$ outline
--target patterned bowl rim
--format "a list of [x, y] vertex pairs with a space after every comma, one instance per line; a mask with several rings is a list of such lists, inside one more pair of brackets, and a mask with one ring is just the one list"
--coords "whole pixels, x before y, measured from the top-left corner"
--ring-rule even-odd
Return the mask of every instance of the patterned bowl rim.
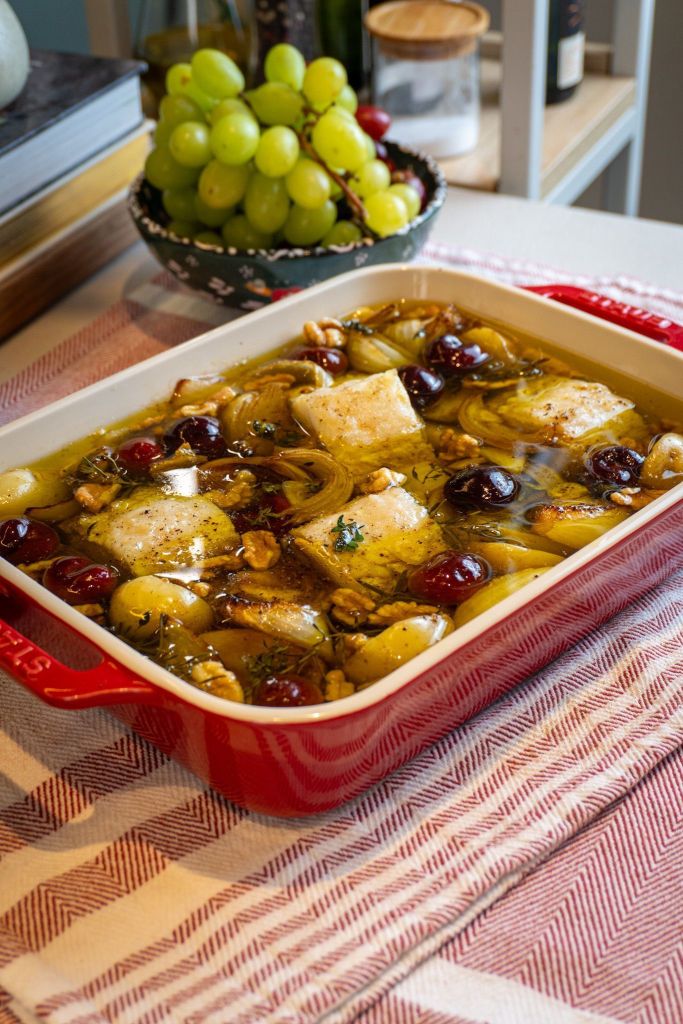
[[335, 245], [327, 247], [317, 246], [305, 248], [257, 249], [240, 250], [233, 247], [223, 247], [179, 237], [150, 217], [141, 204], [140, 194], [144, 179], [144, 172], [140, 173], [132, 183], [128, 196], [128, 208], [136, 224], [142, 233], [180, 245], [190, 251], [206, 252], [233, 257], [255, 257], [271, 262], [309, 257], [324, 258], [366, 249], [390, 239], [407, 235], [431, 218], [444, 203], [447, 190], [446, 180], [436, 161], [429, 155], [389, 141], [388, 146], [393, 150], [422, 163], [435, 181], [434, 194], [422, 212], [415, 218], [392, 235], [376, 239], [366, 237], [343, 245]]

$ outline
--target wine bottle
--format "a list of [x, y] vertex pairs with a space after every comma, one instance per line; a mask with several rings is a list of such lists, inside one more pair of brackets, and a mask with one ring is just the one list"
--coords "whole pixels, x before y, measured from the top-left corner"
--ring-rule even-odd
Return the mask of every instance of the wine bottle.
[[546, 103], [562, 102], [572, 96], [583, 77], [583, 63], [585, 43], [584, 20], [584, 0], [551, 0], [549, 8], [548, 57], [546, 91]]
[[327, 55], [337, 58], [346, 68], [350, 84], [357, 91], [362, 91], [366, 85], [369, 72], [370, 55], [369, 40], [363, 26], [363, 19], [368, 7], [367, 0], [318, 0], [318, 22], [322, 51]]

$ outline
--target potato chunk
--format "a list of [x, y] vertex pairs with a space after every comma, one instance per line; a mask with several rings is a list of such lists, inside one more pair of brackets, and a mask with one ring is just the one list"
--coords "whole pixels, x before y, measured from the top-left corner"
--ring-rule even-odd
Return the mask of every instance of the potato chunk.
[[129, 498], [116, 501], [100, 514], [83, 518], [80, 525], [87, 527], [87, 544], [135, 576], [145, 575], [192, 563], [236, 549], [239, 545], [239, 536], [227, 515], [210, 501], [203, 497], [167, 496], [150, 488], [140, 488]]
[[527, 384], [493, 402], [497, 413], [506, 424], [523, 432], [540, 431], [547, 436], [570, 442], [592, 431], [600, 429], [635, 407], [633, 402], [615, 395], [606, 385], [579, 380], [548, 376]]
[[[409, 568], [421, 564], [433, 555], [447, 547], [440, 528], [424, 507], [402, 488], [394, 487], [377, 494], [364, 495], [353, 500], [331, 515], [320, 517], [292, 531], [291, 537], [298, 550], [323, 571], [326, 576], [341, 585], [360, 590], [377, 588], [390, 593], [400, 574]], [[362, 536], [355, 546], [343, 546], [342, 534], [339, 529], [340, 517], [343, 524], [356, 523]]]
[[389, 464], [392, 468], [405, 464], [433, 458], [433, 452], [426, 439], [423, 422], [414, 410], [396, 370], [392, 369], [360, 379], [352, 380], [331, 388], [319, 388], [309, 393], [296, 396], [290, 403], [294, 415], [306, 429], [317, 437], [322, 445], [340, 462], [349, 468], [356, 478], [364, 477], [370, 470]]

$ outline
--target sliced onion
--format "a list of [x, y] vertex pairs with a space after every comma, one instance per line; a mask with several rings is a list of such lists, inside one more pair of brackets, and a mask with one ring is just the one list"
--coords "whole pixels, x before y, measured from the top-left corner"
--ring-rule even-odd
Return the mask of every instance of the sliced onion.
[[281, 359], [259, 366], [251, 377], [244, 383], [244, 387], [248, 389], [255, 382], [265, 377], [273, 375], [287, 375], [293, 378], [292, 387], [306, 385], [314, 388], [329, 387], [333, 382], [333, 376], [322, 367], [312, 361]]
[[349, 471], [325, 452], [320, 450], [298, 448], [281, 451], [272, 456], [228, 457], [205, 463], [201, 468], [202, 473], [217, 474], [236, 467], [241, 468], [259, 467], [267, 469], [285, 479], [305, 483], [321, 482], [322, 487], [305, 500], [298, 503], [287, 513], [289, 521], [296, 526], [312, 519], [336, 510], [347, 502], [353, 492], [353, 479]]
[[364, 373], [377, 373], [407, 365], [413, 361], [414, 356], [396, 344], [378, 334], [366, 335], [359, 332], [349, 331], [346, 350], [352, 369]]
[[559, 564], [563, 559], [562, 555], [503, 541], [493, 541], [491, 542], [469, 542], [468, 550], [485, 558], [496, 574], [510, 573], [527, 569]]
[[471, 597], [458, 606], [455, 615], [455, 626], [459, 627], [490, 608], [531, 581], [549, 570], [551, 566], [540, 566], [535, 568], [528, 568], [497, 577], [486, 584]]
[[[539, 442], [544, 438], [541, 430], [524, 436], [519, 428], [511, 428], [489, 407], [484, 395], [480, 393], [461, 392], [461, 401], [458, 409], [457, 418], [464, 432], [480, 437], [486, 443], [508, 450], [513, 450], [518, 442]], [[429, 412], [436, 412], [437, 404]]]
[[461, 335], [462, 340], [478, 344], [482, 350], [489, 354], [492, 358], [507, 364], [514, 363], [518, 357], [515, 344], [511, 340], [492, 328], [483, 326], [478, 326], [470, 329]]
[[531, 528], [534, 532], [566, 548], [577, 550], [601, 536], [628, 517], [629, 512], [625, 509], [612, 506], [568, 502], [560, 504], [548, 504], [536, 506], [527, 513], [533, 524]]
[[336, 511], [347, 502], [353, 492], [353, 479], [349, 471], [327, 453], [316, 449], [293, 449], [281, 452], [265, 461], [265, 465], [276, 473], [289, 479], [300, 481], [307, 478], [312, 481], [322, 481], [321, 489], [296, 505], [288, 514], [289, 520], [296, 526], [319, 516]]
[[411, 353], [414, 359], [418, 357], [424, 345], [424, 337], [421, 333], [427, 322], [425, 319], [405, 318], [384, 327], [384, 334], [389, 340], [398, 344]]
[[171, 407], [177, 408], [189, 403], [203, 400], [225, 383], [224, 378], [216, 375], [184, 378], [177, 381], [171, 399]]
[[329, 627], [326, 617], [319, 611], [309, 606], [287, 601], [250, 601], [240, 596], [227, 596], [222, 605], [224, 621], [249, 629], [254, 629], [271, 636], [283, 639], [303, 648], [315, 647], [322, 658], [329, 659], [334, 657], [332, 642], [328, 639]]
[[222, 424], [229, 441], [249, 439], [250, 447], [260, 454], [270, 454], [275, 443], [272, 439], [257, 436], [252, 428], [254, 422], [273, 423], [279, 428], [290, 429], [294, 427], [285, 390], [276, 384], [271, 384], [258, 391], [247, 391], [233, 398], [224, 409], [222, 416]]

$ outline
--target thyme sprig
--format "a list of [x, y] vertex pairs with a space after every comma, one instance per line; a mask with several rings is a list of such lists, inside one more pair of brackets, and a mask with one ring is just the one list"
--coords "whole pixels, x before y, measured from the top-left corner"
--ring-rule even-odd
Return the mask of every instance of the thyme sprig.
[[288, 645], [277, 641], [260, 654], [246, 656], [245, 661], [250, 678], [255, 684], [265, 679], [291, 670], [293, 655]]
[[364, 526], [358, 524], [352, 520], [345, 524], [343, 514], [338, 517], [336, 525], [332, 527], [330, 532], [338, 534], [333, 545], [335, 551], [355, 551], [365, 539], [362, 533]]

